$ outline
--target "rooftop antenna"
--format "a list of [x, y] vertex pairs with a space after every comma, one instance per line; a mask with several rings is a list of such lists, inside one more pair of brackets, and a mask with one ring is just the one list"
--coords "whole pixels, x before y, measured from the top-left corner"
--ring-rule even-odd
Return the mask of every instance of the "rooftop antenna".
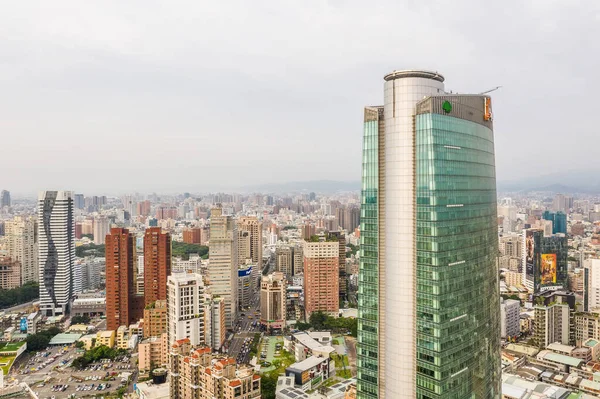
[[481, 95], [489, 93], [497, 90], [503, 87], [504, 86], [498, 86], [496, 87], [491, 89], [483, 92], [482, 93], [478, 93]]

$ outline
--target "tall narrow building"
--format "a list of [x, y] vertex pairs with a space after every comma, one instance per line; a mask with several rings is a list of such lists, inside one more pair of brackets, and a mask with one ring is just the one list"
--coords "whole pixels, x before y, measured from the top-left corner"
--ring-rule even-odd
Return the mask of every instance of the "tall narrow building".
[[211, 294], [224, 298], [225, 308], [225, 322], [227, 328], [232, 328], [236, 320], [238, 305], [238, 258], [237, 249], [238, 237], [236, 225], [231, 216], [222, 215], [222, 208], [219, 205], [211, 210], [210, 225], [209, 258], [208, 274], [211, 288]]
[[500, 339], [498, 277], [495, 261], [497, 251], [496, 192], [493, 128], [490, 97], [482, 95], [451, 95], [444, 91], [444, 77], [434, 72], [410, 70], [393, 72], [384, 77], [384, 107], [365, 107], [362, 177], [361, 252], [359, 288], [358, 377], [358, 398], [412, 398], [425, 399], [464, 398], [491, 399], [500, 397]]
[[5, 222], [5, 234], [8, 246], [8, 256], [13, 260], [20, 262], [20, 285], [24, 284], [28, 282], [36, 282], [39, 280], [38, 257], [38, 243], [37, 220], [33, 217], [28, 217], [18, 216], [13, 219]]
[[310, 241], [303, 242], [304, 268], [305, 317], [307, 321], [311, 314], [318, 311], [325, 313], [333, 317], [338, 317], [339, 313], [339, 242], [336, 237], [324, 236], [313, 236]]
[[64, 315], [69, 313], [71, 300], [73, 296], [73, 290], [75, 251], [74, 223], [73, 210], [73, 193], [69, 191], [44, 191], [39, 193], [38, 202], [38, 222], [39, 230], [38, 251], [40, 294], [40, 311], [47, 316]]
[[175, 272], [168, 277], [167, 324], [168, 343], [169, 347], [176, 341], [181, 339], [188, 338], [192, 346], [205, 345], [205, 325], [204, 286], [201, 274], [181, 272]]
[[105, 248], [106, 270], [106, 314], [107, 330], [116, 330], [123, 325], [128, 326], [138, 320], [141, 316], [139, 313], [135, 315], [135, 288], [134, 261], [135, 251], [133, 234], [126, 229], [122, 228], [112, 228], [109, 234], [105, 236]]
[[252, 259], [252, 263], [257, 266], [253, 270], [253, 278], [258, 278], [262, 269], [263, 243], [262, 235], [263, 225], [256, 217], [246, 216], [240, 218], [238, 222], [238, 229], [242, 231], [246, 231], [250, 233], [250, 255]]
[[171, 272], [171, 237], [169, 233], [161, 232], [161, 228], [157, 227], [147, 228], [144, 235], [144, 299], [145, 305], [151, 304], [158, 300], [167, 300], [167, 279]]

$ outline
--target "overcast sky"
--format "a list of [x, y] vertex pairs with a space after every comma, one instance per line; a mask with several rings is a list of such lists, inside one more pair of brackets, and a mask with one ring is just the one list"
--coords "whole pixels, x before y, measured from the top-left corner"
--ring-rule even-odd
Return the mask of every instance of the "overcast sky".
[[0, 18], [0, 187], [19, 193], [33, 193], [43, 189], [70, 189], [86, 193], [200, 191], [257, 184], [323, 179], [360, 180], [363, 106], [382, 103], [384, 75], [394, 69], [421, 68], [440, 71], [446, 78], [447, 90], [478, 93], [502, 84], [503, 88], [493, 93], [498, 181], [548, 174], [559, 168], [587, 169], [600, 167], [598, 128], [600, 45], [600, 1], [528, 0], [487, 1], [355, 0], [137, 1], [2, 1]]

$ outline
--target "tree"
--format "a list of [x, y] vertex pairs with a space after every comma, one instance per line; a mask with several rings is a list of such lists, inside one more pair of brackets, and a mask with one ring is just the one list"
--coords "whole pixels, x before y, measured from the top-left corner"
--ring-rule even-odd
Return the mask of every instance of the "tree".
[[192, 244], [174, 241], [172, 243], [172, 256], [179, 257], [185, 260], [188, 260], [190, 254], [197, 254], [204, 259], [204, 258], [208, 256], [209, 247], [196, 244]]
[[328, 316], [322, 312], [321, 311], [317, 311], [312, 313], [309, 318], [309, 322], [314, 329], [318, 330], [322, 330], [325, 326], [326, 321]]
[[88, 324], [90, 323], [90, 319], [89, 316], [81, 316], [77, 315], [79, 316], [73, 316], [71, 319], [71, 323], [72, 325], [79, 324]]
[[33, 334], [28, 336], [26, 340], [27, 346], [27, 350], [31, 352], [39, 351], [45, 349], [48, 345], [50, 341], [50, 338], [42, 334]]

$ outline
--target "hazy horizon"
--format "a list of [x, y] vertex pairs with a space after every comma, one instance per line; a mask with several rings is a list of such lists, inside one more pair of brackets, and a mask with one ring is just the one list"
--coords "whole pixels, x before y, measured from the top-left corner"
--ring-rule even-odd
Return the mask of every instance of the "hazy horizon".
[[563, 169], [588, 170], [600, 167], [593, 143], [597, 142], [590, 112], [598, 84], [593, 78], [599, 46], [594, 39], [600, 31], [600, 2], [511, 1], [484, 5], [474, 1], [456, 1], [451, 4], [383, 1], [365, 7], [364, 1], [309, 1], [303, 2], [171, 2], [149, 1], [86, 3], [71, 1], [6, 3], [0, 21], [0, 83], [2, 147], [0, 188], [23, 194], [46, 189], [70, 189], [85, 193], [179, 192], [287, 182], [323, 180], [360, 181], [363, 107], [383, 102], [383, 76], [393, 70], [422, 68], [437, 71], [446, 77], [446, 89], [462, 93], [480, 93], [500, 85], [502, 89], [492, 92], [498, 181], [531, 179]]

